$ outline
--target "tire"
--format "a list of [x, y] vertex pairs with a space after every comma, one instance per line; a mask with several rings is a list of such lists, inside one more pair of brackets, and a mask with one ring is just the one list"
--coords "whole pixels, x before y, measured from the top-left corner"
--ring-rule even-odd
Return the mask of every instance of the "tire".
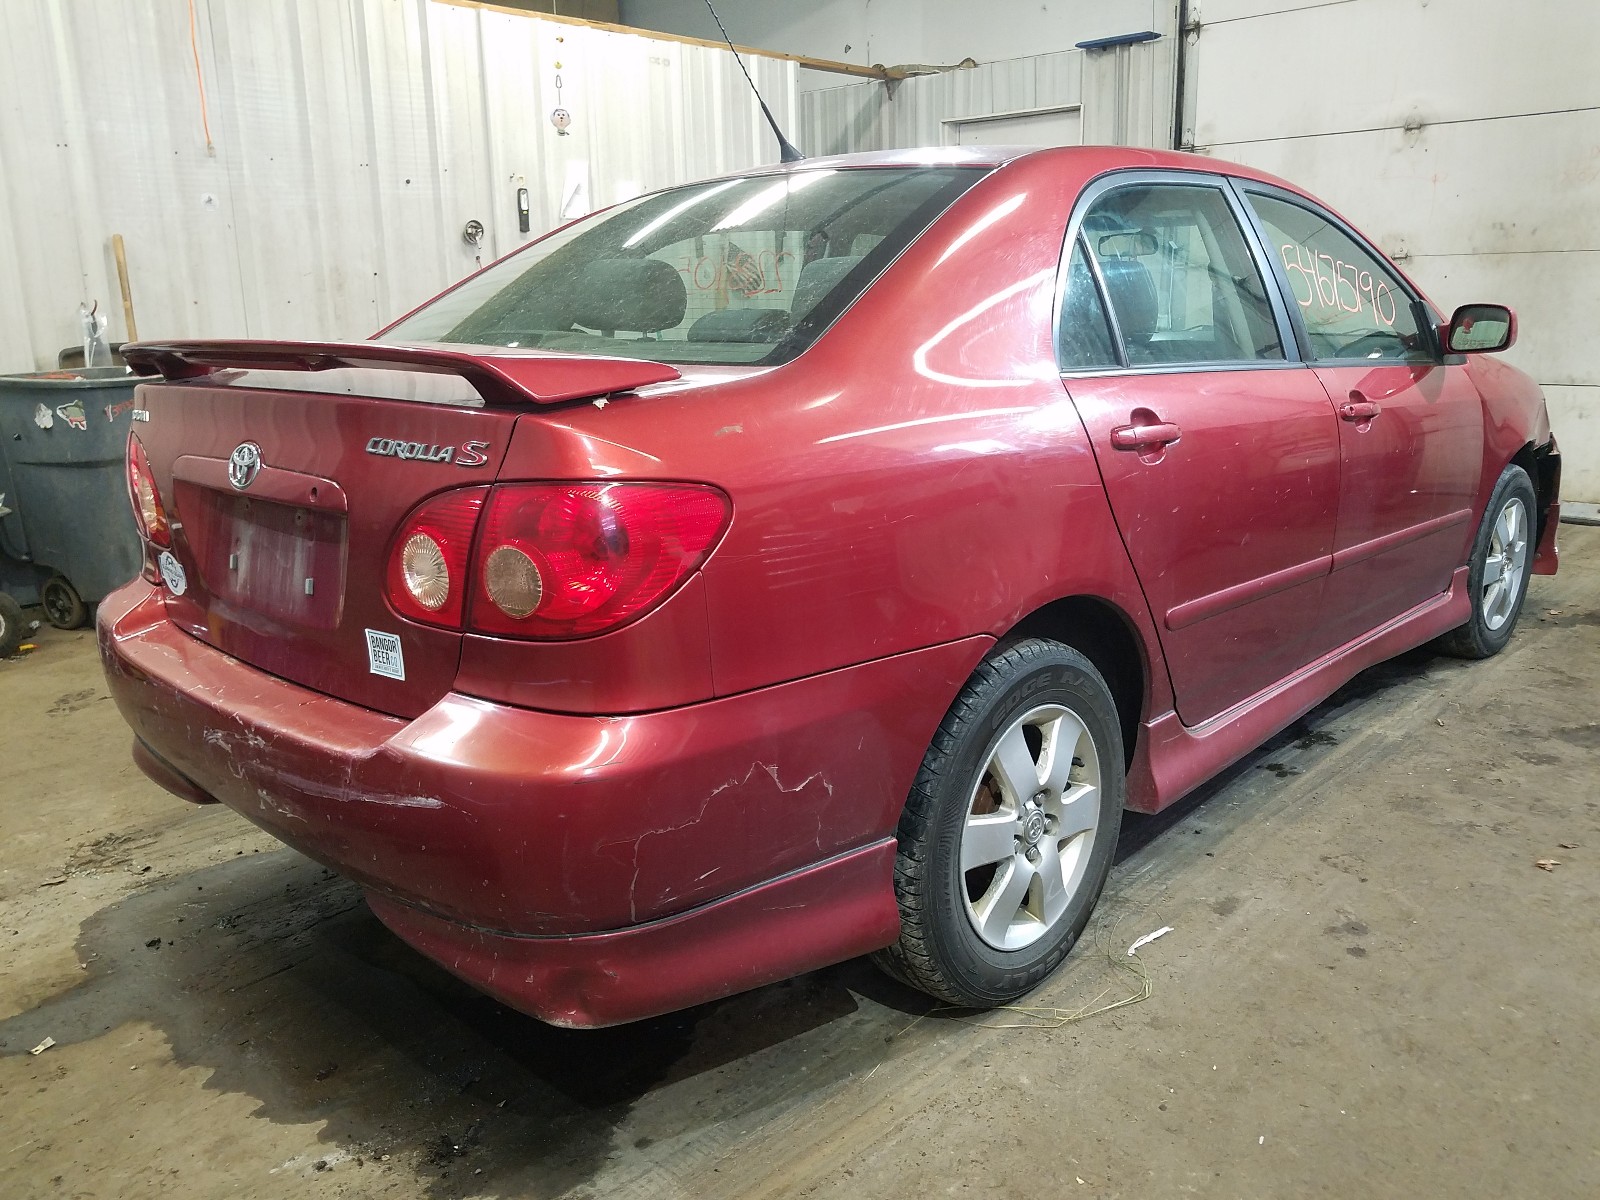
[[89, 616], [87, 606], [71, 583], [64, 576], [56, 575], [44, 584], [40, 593], [40, 601], [49, 624], [58, 629], [69, 630], [81, 627]]
[[1445, 653], [1468, 659], [1484, 659], [1499, 653], [1510, 640], [1526, 597], [1534, 545], [1536, 499], [1531, 480], [1522, 468], [1513, 464], [1505, 468], [1496, 484], [1474, 540], [1469, 565], [1468, 593], [1472, 600], [1472, 617], [1464, 624], [1440, 637], [1435, 644]]
[[[894, 884], [903, 926], [898, 942], [873, 957], [885, 972], [934, 997], [962, 1007], [992, 1007], [1023, 996], [1050, 975], [1076, 943], [1103, 888], [1115, 851], [1125, 793], [1125, 771], [1120, 721], [1109, 688], [1087, 657], [1059, 643], [1030, 637], [997, 650], [977, 668], [946, 715], [923, 762], [899, 824]], [[1073, 758], [1064, 765], [1056, 745], [1070, 736]]]
[[18, 601], [8, 594], [0, 592], [0, 658], [10, 657], [22, 643], [27, 633], [27, 629], [22, 608]]

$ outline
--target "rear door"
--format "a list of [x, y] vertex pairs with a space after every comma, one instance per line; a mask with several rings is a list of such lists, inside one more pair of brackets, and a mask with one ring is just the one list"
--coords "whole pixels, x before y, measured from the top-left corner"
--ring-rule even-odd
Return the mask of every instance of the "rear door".
[[1332, 566], [1325, 603], [1328, 647], [1350, 641], [1443, 592], [1465, 558], [1482, 467], [1482, 402], [1463, 365], [1445, 362], [1438, 351], [1427, 306], [1385, 261], [1331, 213], [1288, 193], [1243, 184], [1242, 189], [1285, 290], [1293, 298], [1296, 335], [1339, 418], [1341, 488]]
[[[1205, 721], [1296, 670], [1313, 654], [1323, 584], [1333, 547], [1339, 466], [1337, 421], [1315, 376], [1288, 353], [1287, 315], [1277, 289], [1268, 287], [1247, 242], [1232, 195], [1219, 179], [1186, 173], [1111, 177], [1090, 192], [1076, 235], [1059, 338], [1066, 384], [1092, 440], [1114, 514], [1156, 620], [1182, 720], [1191, 725]], [[1094, 329], [1102, 301], [1112, 314], [1110, 370], [1085, 330]]]

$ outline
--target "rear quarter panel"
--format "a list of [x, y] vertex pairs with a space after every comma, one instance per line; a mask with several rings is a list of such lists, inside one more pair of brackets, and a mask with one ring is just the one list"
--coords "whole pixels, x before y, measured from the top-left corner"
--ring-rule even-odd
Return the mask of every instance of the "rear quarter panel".
[[[700, 372], [602, 407], [576, 406], [517, 432], [501, 478], [573, 473], [710, 482], [724, 488], [734, 500], [732, 526], [702, 574], [715, 693], [726, 695], [975, 634], [1001, 635], [1034, 609], [1063, 596], [1089, 594], [1112, 602], [1136, 626], [1152, 662], [1160, 661], [1143, 599], [1110, 515], [1092, 451], [1057, 371], [1052, 344], [1052, 315], [1066, 218], [1094, 163], [1041, 155], [1000, 168], [959, 199], [814, 346], [789, 364], [759, 371]], [[1156, 704], [1170, 704], [1163, 671], [1157, 671]], [[936, 721], [953, 696], [931, 698]]]

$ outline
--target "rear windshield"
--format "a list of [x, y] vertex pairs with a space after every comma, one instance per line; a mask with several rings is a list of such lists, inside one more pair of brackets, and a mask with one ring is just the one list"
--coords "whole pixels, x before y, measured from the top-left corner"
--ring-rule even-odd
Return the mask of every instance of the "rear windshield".
[[807, 347], [919, 233], [985, 172], [976, 168], [805, 169], [785, 176], [762, 175], [695, 185], [642, 197], [567, 226], [471, 278], [379, 336], [381, 341], [459, 343], [594, 353], [680, 363], [775, 363], [789, 360]]

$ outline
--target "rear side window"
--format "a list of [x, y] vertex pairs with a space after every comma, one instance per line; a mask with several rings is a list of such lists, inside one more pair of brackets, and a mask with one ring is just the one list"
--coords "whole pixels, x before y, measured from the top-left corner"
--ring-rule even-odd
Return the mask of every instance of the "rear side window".
[[1396, 276], [1377, 258], [1326, 217], [1310, 209], [1272, 197], [1251, 193], [1246, 196], [1262, 225], [1268, 247], [1284, 277], [1286, 288], [1297, 303], [1313, 359], [1432, 359], [1433, 351], [1427, 339], [1422, 336], [1411, 298]]
[[581, 220], [478, 274], [382, 334], [383, 341], [459, 343], [591, 353], [683, 363], [771, 363], [787, 361], [808, 346], [919, 233], [986, 172], [972, 168], [808, 169], [725, 180], [656, 193]]
[[1217, 187], [1182, 184], [1154, 184], [1122, 187], [1101, 198], [1084, 218], [1081, 232], [1100, 272], [1130, 366], [1284, 359], [1284, 354], [1266, 288], [1226, 198]]
[[1058, 335], [1058, 357], [1061, 370], [1117, 366], [1118, 362], [1103, 302], [1088, 266], [1084, 243], [1081, 236], [1074, 244], [1069, 264]]

